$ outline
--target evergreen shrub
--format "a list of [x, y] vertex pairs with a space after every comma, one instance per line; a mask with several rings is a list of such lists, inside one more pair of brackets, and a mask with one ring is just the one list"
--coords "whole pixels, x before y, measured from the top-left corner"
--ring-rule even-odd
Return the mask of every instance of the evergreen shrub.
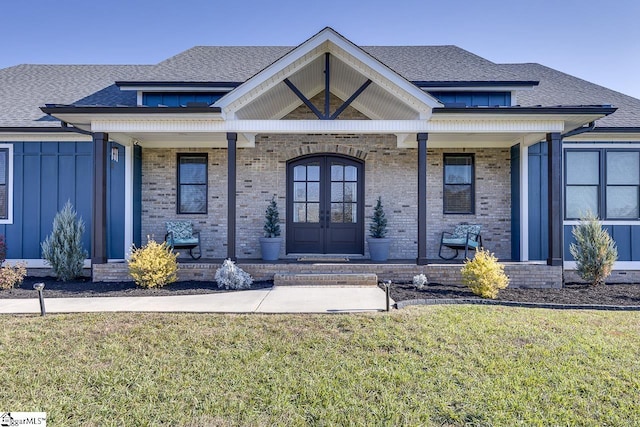
[[139, 286], [146, 288], [161, 287], [165, 285], [176, 281], [178, 268], [177, 263], [177, 259], [178, 253], [174, 253], [172, 249], [166, 242], [158, 243], [154, 240], [148, 237], [148, 243], [140, 248], [133, 247], [130, 259], [128, 260], [129, 271], [135, 282]]
[[272, 238], [279, 237], [281, 233], [280, 229], [279, 220], [279, 213], [276, 200], [275, 201], [275, 195], [271, 200], [266, 210], [265, 214], [264, 237], [268, 238]]
[[387, 233], [387, 221], [381, 200], [381, 197], [379, 196], [376, 203], [374, 207], [374, 212], [372, 217], [372, 221], [369, 228], [370, 237], [375, 238], [384, 238]]
[[472, 260], [467, 259], [461, 271], [463, 279], [463, 283], [475, 294], [485, 298], [495, 299], [497, 297], [499, 290], [506, 288], [509, 283], [509, 279], [504, 272], [504, 267], [493, 254], [484, 248], [480, 248]]
[[577, 242], [570, 245], [570, 251], [576, 262], [577, 271], [581, 278], [593, 285], [601, 285], [605, 283], [605, 279], [610, 275], [614, 264], [618, 256], [617, 249], [614, 241], [598, 220], [593, 214], [589, 213], [581, 219], [579, 224], [573, 227], [572, 233]]
[[52, 233], [41, 244], [43, 259], [51, 266], [56, 277], [60, 280], [65, 281], [73, 279], [81, 275], [83, 270], [84, 262], [88, 255], [87, 251], [83, 248], [82, 239], [85, 229], [84, 221], [81, 218], [77, 219], [77, 214], [69, 200], [62, 209], [54, 217]]
[[215, 279], [219, 288], [232, 289], [236, 290], [249, 289], [253, 281], [252, 277], [239, 267], [230, 259], [226, 259], [221, 267], [215, 272]]

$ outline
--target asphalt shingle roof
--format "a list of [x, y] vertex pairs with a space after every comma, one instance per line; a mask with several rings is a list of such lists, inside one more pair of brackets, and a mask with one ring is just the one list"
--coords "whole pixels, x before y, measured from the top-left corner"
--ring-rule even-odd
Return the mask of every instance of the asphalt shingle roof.
[[[283, 46], [196, 46], [155, 65], [20, 65], [0, 70], [0, 127], [36, 127], [57, 126], [56, 121], [43, 114], [38, 108], [46, 104], [101, 105], [108, 106], [137, 104], [135, 91], [121, 91], [113, 82], [120, 81], [243, 82], [295, 48]], [[531, 90], [517, 92], [517, 103], [523, 106], [592, 105], [610, 104], [619, 108], [614, 114], [598, 121], [598, 126], [640, 127], [640, 100], [538, 64], [497, 64], [455, 46], [364, 46], [363, 50], [410, 81], [539, 81], [540, 85]]]
[[597, 127], [640, 127], [640, 100], [624, 94], [536, 63], [528, 63], [524, 64], [504, 64], [503, 67], [517, 73], [520, 77], [525, 79], [534, 78], [540, 81], [539, 86], [532, 91], [521, 91], [517, 93], [517, 103], [524, 106], [542, 105], [546, 106], [561, 105], [612, 105], [619, 108], [616, 112], [597, 121]]
[[0, 127], [59, 127], [58, 121], [42, 113], [39, 108], [47, 103], [89, 105], [136, 105], [136, 93], [131, 91], [121, 91], [114, 84], [115, 80], [138, 79], [151, 66], [127, 65], [39, 65], [23, 64], [0, 70]]

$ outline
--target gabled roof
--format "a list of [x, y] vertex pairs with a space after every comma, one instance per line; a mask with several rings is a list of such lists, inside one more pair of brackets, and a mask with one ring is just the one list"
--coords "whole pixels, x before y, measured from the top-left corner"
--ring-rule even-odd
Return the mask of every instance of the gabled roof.
[[[520, 75], [454, 45], [442, 46], [365, 46], [359, 47], [409, 81], [514, 81], [520, 79]], [[142, 79], [146, 81], [172, 81], [176, 80], [188, 82], [217, 81], [245, 81], [265, 68], [295, 48], [294, 46], [196, 46], [172, 57], [151, 68]]]
[[[330, 74], [337, 74], [341, 77], [335, 80], [330, 90], [345, 100], [357, 91], [368, 80], [373, 83], [351, 104], [371, 118], [405, 118], [412, 119], [429, 116], [432, 108], [442, 106], [439, 101], [417, 87], [390, 68], [373, 57], [328, 26], [250, 78], [244, 83], [217, 101], [214, 105], [222, 108], [224, 114], [235, 115], [243, 109], [248, 112], [239, 116], [264, 119], [279, 118], [302, 103], [284, 83], [295, 78], [306, 88], [297, 87], [308, 98], [315, 96], [321, 89], [325, 89], [325, 78], [330, 78]], [[251, 104], [259, 104], [259, 108], [251, 108]], [[335, 58], [334, 63], [330, 62], [331, 58]]]

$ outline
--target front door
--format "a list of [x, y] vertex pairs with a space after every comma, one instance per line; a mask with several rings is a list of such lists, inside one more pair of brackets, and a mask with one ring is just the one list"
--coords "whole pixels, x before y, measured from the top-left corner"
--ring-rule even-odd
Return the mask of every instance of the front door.
[[301, 158], [289, 162], [287, 172], [287, 253], [348, 254], [364, 254], [364, 233], [363, 196], [364, 172], [363, 163], [354, 159], [336, 155], [321, 155]]

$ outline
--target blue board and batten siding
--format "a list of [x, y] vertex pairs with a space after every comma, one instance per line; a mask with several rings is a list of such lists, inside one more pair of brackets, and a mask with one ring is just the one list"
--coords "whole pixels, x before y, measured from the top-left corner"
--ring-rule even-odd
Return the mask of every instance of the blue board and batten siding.
[[543, 142], [528, 147], [528, 202], [529, 242], [528, 246], [529, 254], [529, 260], [546, 260], [548, 256], [548, 240], [549, 236], [548, 219], [548, 165], [547, 144]]
[[[0, 224], [0, 233], [6, 238], [8, 259], [41, 259], [40, 243], [51, 233], [53, 221], [56, 214], [69, 199], [85, 224], [85, 233], [82, 240], [84, 248], [89, 252], [91, 245], [92, 200], [93, 146], [92, 142], [15, 142], [13, 162], [14, 166], [13, 196], [13, 224]], [[108, 176], [108, 258], [124, 258], [124, 147], [116, 145], [119, 149], [119, 162], [110, 161]]]
[[[640, 261], [640, 225], [604, 225], [603, 228], [607, 230], [610, 235], [615, 241], [618, 252], [618, 261]], [[575, 239], [572, 233], [573, 225], [564, 225], [564, 256], [566, 261], [575, 261], [569, 250], [571, 243], [575, 243]]]

